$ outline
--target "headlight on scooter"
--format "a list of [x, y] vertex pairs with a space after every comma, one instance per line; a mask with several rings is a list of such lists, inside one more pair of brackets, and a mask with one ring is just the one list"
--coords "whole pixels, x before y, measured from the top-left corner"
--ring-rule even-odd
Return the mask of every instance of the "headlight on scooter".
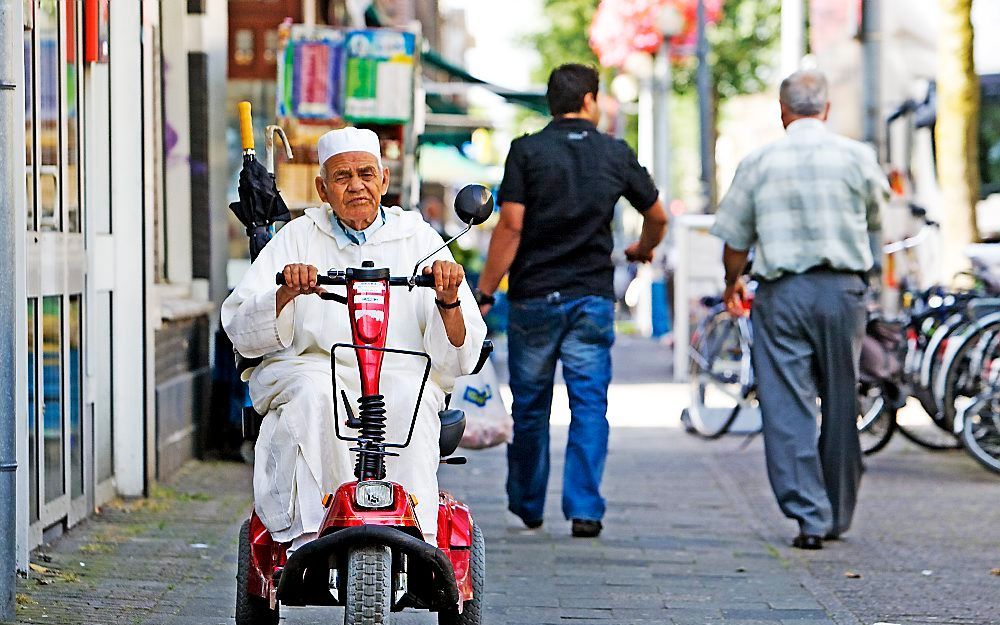
[[379, 481], [366, 481], [358, 483], [355, 493], [355, 502], [360, 508], [377, 509], [390, 507], [394, 504], [393, 488], [391, 483]]

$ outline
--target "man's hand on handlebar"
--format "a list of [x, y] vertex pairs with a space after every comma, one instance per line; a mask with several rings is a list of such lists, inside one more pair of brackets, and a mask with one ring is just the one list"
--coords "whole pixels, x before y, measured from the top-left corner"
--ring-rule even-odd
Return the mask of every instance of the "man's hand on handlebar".
[[653, 257], [653, 251], [644, 249], [642, 246], [640, 240], [625, 248], [624, 252], [626, 259], [630, 262], [646, 263], [652, 261]]
[[318, 286], [318, 277], [319, 273], [316, 267], [306, 264], [297, 263], [286, 265], [281, 273], [284, 278], [284, 285], [279, 287], [276, 296], [276, 314], [280, 314], [283, 308], [297, 296], [308, 294], [319, 294], [327, 292], [322, 287]]
[[440, 305], [449, 305], [458, 301], [458, 290], [465, 278], [463, 266], [453, 262], [441, 260], [436, 260], [432, 265], [423, 269], [423, 274], [428, 275], [433, 274], [435, 283], [435, 296]]
[[745, 303], [748, 293], [746, 285], [742, 277], [739, 277], [735, 283], [728, 284], [725, 289], [723, 300], [729, 313], [734, 316], [739, 317], [746, 316], [748, 312]]
[[317, 268], [311, 265], [305, 264], [289, 264], [284, 267], [283, 272], [285, 283], [281, 288], [287, 290], [289, 294], [293, 297], [300, 295], [319, 293], [323, 293], [326, 291], [322, 287], [318, 286], [318, 278], [319, 272]]

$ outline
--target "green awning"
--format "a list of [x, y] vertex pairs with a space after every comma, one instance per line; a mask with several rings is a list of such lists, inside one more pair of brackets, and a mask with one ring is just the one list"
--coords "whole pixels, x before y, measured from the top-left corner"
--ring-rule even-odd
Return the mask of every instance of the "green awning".
[[468, 158], [455, 146], [434, 144], [429, 144], [420, 145], [417, 155], [417, 167], [418, 175], [422, 181], [454, 186], [462, 186], [472, 183], [478, 183], [493, 187], [501, 181], [503, 171], [502, 167], [494, 165], [484, 165]]
[[544, 115], [549, 115], [548, 105], [544, 93], [536, 92], [529, 92], [507, 89], [478, 78], [469, 73], [465, 69], [446, 60], [437, 52], [431, 49], [427, 49], [422, 52], [421, 58], [424, 62], [466, 82], [480, 85], [502, 97], [509, 102], [518, 104]]
[[451, 132], [443, 131], [433, 131], [421, 133], [417, 139], [418, 145], [431, 144], [449, 145], [460, 149], [466, 143], [471, 142], [472, 136], [472, 130], [456, 130]]
[[424, 101], [432, 113], [441, 114], [467, 114], [467, 107], [460, 106], [440, 95], [434, 94], [427, 94]]

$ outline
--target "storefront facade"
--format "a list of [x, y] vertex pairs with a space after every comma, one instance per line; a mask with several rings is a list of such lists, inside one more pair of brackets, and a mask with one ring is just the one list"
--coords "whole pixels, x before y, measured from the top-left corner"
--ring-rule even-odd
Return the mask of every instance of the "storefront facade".
[[[23, 187], [14, 190], [15, 224], [24, 237], [14, 253], [19, 306], [15, 360], [17, 383], [17, 568], [26, 569], [28, 550], [71, 527], [114, 496], [144, 496], [151, 480], [164, 477], [196, 452], [197, 416], [183, 415], [175, 432], [158, 420], [157, 333], [177, 319], [198, 319], [201, 326], [214, 324], [216, 303], [224, 293], [214, 286], [212, 252], [218, 215], [205, 207], [222, 203], [212, 197], [214, 164], [192, 157], [191, 133], [209, 136], [190, 117], [212, 109], [206, 85], [197, 90], [198, 100], [189, 104], [188, 66], [212, 56], [187, 44], [209, 31], [206, 6], [225, 7], [225, 0], [180, 3], [145, 0], [112, 3], [108, 0], [25, 0], [13, 3], [14, 20], [22, 25], [18, 62], [23, 69], [23, 82], [16, 86], [23, 104], [11, 122], [23, 178]], [[183, 44], [173, 66], [184, 65], [183, 84], [165, 78], [168, 38]], [[202, 232], [192, 230], [194, 191], [201, 197]], [[210, 347], [205, 340], [191, 360], [207, 364]], [[197, 78], [204, 82], [214, 76], [210, 62]], [[192, 190], [191, 175], [203, 176], [197, 190]], [[222, 41], [223, 64], [225, 31], [207, 38]], [[188, 388], [174, 385], [174, 394], [183, 397]], [[213, 123], [206, 113], [201, 125]]]

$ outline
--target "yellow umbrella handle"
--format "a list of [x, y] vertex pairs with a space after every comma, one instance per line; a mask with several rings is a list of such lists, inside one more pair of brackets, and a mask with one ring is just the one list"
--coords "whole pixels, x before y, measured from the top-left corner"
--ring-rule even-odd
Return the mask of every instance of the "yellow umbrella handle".
[[243, 150], [254, 150], [254, 141], [251, 110], [251, 103], [248, 101], [240, 101], [238, 105], [242, 143]]

